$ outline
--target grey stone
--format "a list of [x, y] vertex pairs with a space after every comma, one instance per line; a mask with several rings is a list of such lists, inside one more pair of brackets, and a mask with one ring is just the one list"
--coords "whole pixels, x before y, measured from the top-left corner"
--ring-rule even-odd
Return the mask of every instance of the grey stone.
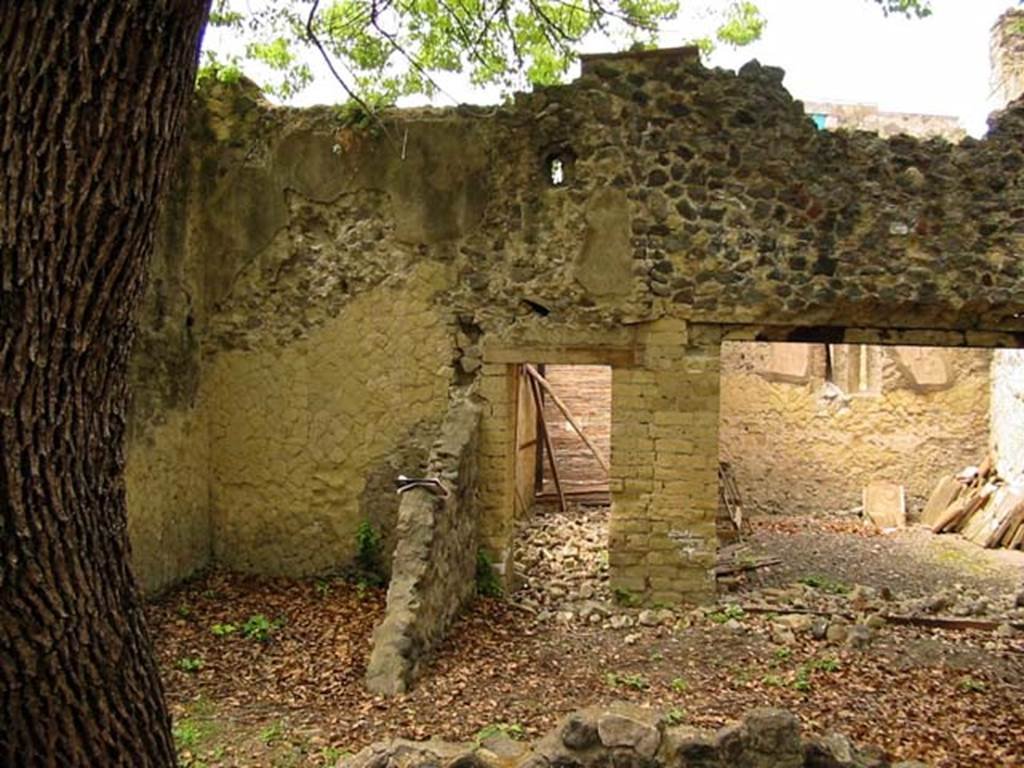
[[933, 613], [938, 613], [949, 608], [952, 603], [951, 597], [944, 593], [939, 593], [926, 599], [923, 605], [924, 610]]
[[813, 737], [804, 743], [804, 768], [850, 768], [854, 767], [855, 753], [853, 746], [847, 738], [839, 734], [831, 733], [824, 736]]
[[772, 625], [771, 636], [772, 642], [781, 645], [793, 645], [797, 641], [795, 633], [791, 630], [785, 627]]
[[675, 621], [677, 615], [672, 610], [666, 609], [661, 609], [657, 611], [657, 618], [660, 624], [669, 624]]
[[680, 740], [675, 751], [676, 766], [680, 768], [720, 768], [719, 752], [714, 741], [706, 736], [696, 735]]
[[805, 614], [784, 614], [774, 619], [775, 623], [779, 624], [797, 633], [805, 633], [811, 630], [814, 620], [812, 616]]
[[865, 620], [864, 624], [873, 630], [878, 630], [886, 626], [887, 623], [885, 618], [880, 614], [870, 614]]
[[825, 639], [829, 623], [827, 618], [823, 617], [815, 617], [811, 624], [810, 633], [814, 639], [819, 640]]
[[561, 735], [562, 742], [568, 749], [581, 750], [587, 749], [599, 743], [599, 737], [598, 730], [595, 724], [585, 717], [579, 714], [575, 714], [569, 717], [562, 728]]
[[784, 710], [768, 708], [761, 708], [749, 711], [742, 722], [749, 751], [774, 760], [771, 764], [775, 768], [786, 768], [800, 766], [803, 759], [799, 722], [793, 714]]
[[864, 624], [856, 624], [850, 628], [846, 640], [846, 644], [854, 648], [863, 648], [869, 645], [874, 638], [874, 632], [871, 628]]
[[642, 626], [650, 627], [657, 626], [660, 622], [657, 613], [653, 610], [646, 609], [640, 612], [637, 621]]
[[658, 728], [650, 722], [624, 712], [609, 712], [599, 717], [597, 727], [601, 743], [607, 747], [629, 747], [635, 750], [638, 755], [648, 758], [653, 758], [661, 744], [661, 734]]
[[840, 623], [833, 619], [828, 625], [826, 632], [826, 639], [831, 643], [840, 644], [846, 641], [849, 634], [849, 627], [844, 623]]

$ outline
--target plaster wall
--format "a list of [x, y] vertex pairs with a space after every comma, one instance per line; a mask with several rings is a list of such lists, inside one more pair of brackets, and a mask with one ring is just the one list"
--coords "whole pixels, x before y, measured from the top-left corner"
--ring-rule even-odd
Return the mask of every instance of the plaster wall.
[[206, 414], [201, 389], [201, 358], [196, 297], [200, 283], [189, 259], [189, 212], [192, 207], [192, 184], [188, 174], [179, 175], [164, 200], [130, 367], [131, 408], [125, 448], [125, 483], [133, 569], [144, 592], [154, 593], [209, 565], [211, 556], [209, 465], [210, 459]]
[[199, 408], [167, 412], [161, 425], [153, 426], [129, 439], [126, 454], [126, 494], [129, 513], [128, 526], [135, 574], [145, 592], [154, 593], [209, 565], [212, 545], [209, 512], [208, 462], [206, 426]]
[[1024, 475], [1024, 350], [997, 350], [993, 353], [992, 366], [991, 410], [991, 443], [999, 474], [1006, 479], [1017, 478]]
[[392, 532], [399, 503], [392, 483], [399, 473], [415, 475], [420, 471], [449, 395], [451, 331], [428, 299], [445, 278], [443, 268], [427, 264], [400, 278], [364, 293], [304, 339], [280, 349], [224, 351], [211, 361], [207, 374], [211, 455], [211, 499], [215, 554], [218, 562], [238, 570], [293, 575], [321, 572], [350, 563], [354, 559], [357, 527], [366, 519], [379, 530]]
[[[746, 510], [756, 513], [821, 514], [847, 511], [862, 504], [862, 488], [875, 479], [905, 485], [910, 516], [921, 510], [938, 477], [980, 462], [987, 451], [990, 352], [983, 350], [926, 349], [903, 347], [874, 347], [869, 350], [877, 371], [865, 371], [872, 386], [862, 393], [850, 381], [832, 385], [826, 380], [825, 345], [778, 345], [752, 343], [725, 343], [722, 350], [721, 459], [731, 462]], [[779, 346], [790, 360], [779, 358]]]

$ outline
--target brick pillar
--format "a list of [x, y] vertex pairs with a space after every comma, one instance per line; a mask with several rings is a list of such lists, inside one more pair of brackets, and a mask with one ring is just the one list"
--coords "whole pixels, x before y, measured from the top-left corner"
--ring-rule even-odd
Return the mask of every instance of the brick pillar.
[[719, 346], [689, 347], [685, 322], [665, 318], [642, 328], [639, 338], [639, 364], [635, 367], [613, 369], [611, 489], [612, 507], [609, 542], [612, 588], [620, 598], [667, 604], [708, 602], [714, 596], [713, 566], [717, 544], [716, 536], [719, 390]]
[[479, 393], [485, 401], [481, 429], [479, 474], [481, 545], [493, 560], [496, 569], [507, 589], [512, 571], [511, 563], [512, 541], [515, 532], [514, 475], [515, 382], [514, 367], [503, 363], [484, 363]]

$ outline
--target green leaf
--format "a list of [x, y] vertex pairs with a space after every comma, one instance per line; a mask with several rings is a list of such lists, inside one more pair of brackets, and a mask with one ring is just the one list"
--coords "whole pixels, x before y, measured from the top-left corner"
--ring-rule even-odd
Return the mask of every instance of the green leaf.
[[725, 21], [716, 31], [716, 36], [719, 41], [739, 47], [747, 45], [759, 39], [762, 35], [767, 22], [761, 14], [759, 9], [755, 3], [745, 0], [741, 2], [734, 2], [729, 8]]

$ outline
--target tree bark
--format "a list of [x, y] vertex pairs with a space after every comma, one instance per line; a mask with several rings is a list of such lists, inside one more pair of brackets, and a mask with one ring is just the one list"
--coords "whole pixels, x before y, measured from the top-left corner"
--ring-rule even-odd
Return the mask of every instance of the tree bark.
[[129, 566], [122, 448], [127, 406], [127, 361], [157, 214], [158, 196], [170, 172], [193, 87], [198, 45], [209, 0], [24, 0], [0, 3], [0, 493], [0, 764], [9, 766], [172, 766], [175, 762], [169, 717], [142, 612], [140, 596]]

